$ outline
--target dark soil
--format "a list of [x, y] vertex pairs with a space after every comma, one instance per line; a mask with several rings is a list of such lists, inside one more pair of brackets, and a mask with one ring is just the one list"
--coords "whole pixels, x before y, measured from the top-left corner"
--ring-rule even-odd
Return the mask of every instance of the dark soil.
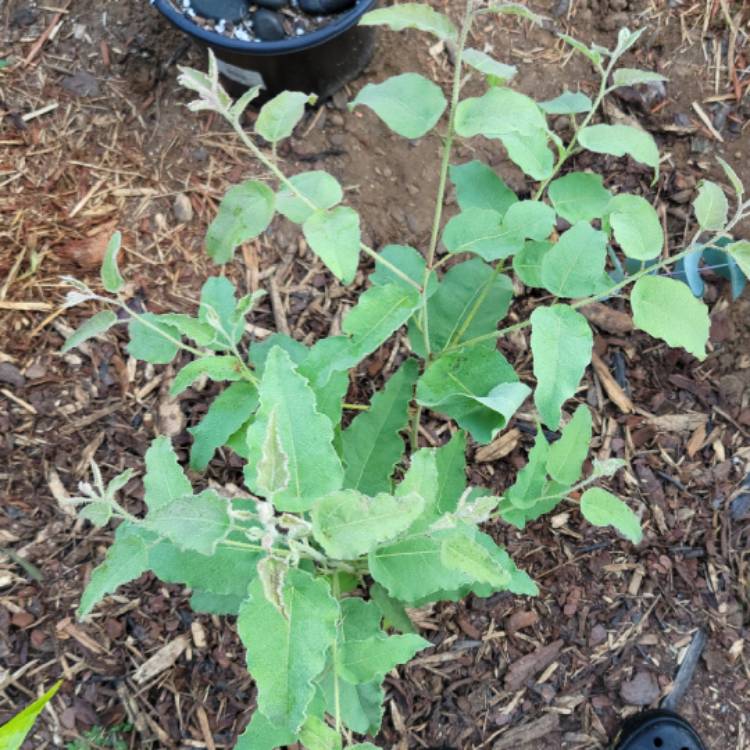
[[[130, 723], [129, 748], [229, 748], [254, 708], [254, 691], [232, 621], [191, 614], [183, 591], [147, 576], [105, 601], [84, 624], [73, 615], [84, 584], [111, 537], [71, 518], [57, 503], [85, 477], [92, 457], [107, 475], [141, 464], [148, 442], [158, 432], [170, 434], [184, 453], [190, 441], [184, 429], [200, 419], [206, 400], [194, 390], [174, 405], [165, 393], [172, 371], [129, 362], [122, 339], [112, 336], [65, 355], [58, 353], [64, 336], [84, 312], [55, 313], [64, 291], [58, 277], [69, 273], [96, 284], [103, 244], [114, 226], [124, 231], [125, 267], [131, 294], [155, 310], [190, 309], [208, 272], [201, 239], [226, 187], [257, 171], [217, 118], [189, 114], [175, 80], [177, 63], [204, 67], [204, 56], [139, 0], [60, 2], [53, 8], [13, 0], [0, 7], [0, 58], [28, 59], [28, 64], [0, 72], [0, 546], [7, 554], [0, 556], [0, 723], [60, 676], [67, 680], [26, 748], [61, 748], [92, 726]], [[707, 633], [708, 644], [680, 710], [702, 730], [710, 749], [749, 747], [750, 514], [740, 489], [750, 456], [750, 297], [732, 303], [725, 281], [709, 278], [707, 297], [712, 306], [712, 352], [703, 364], [641, 335], [598, 330], [596, 351], [634, 406], [628, 413], [617, 407], [603, 375], [590, 371], [579, 395], [594, 409], [598, 457], [622, 456], [631, 462], [612, 485], [644, 517], [645, 541], [636, 548], [582, 522], [571, 503], [519, 533], [502, 525], [491, 530], [542, 587], [535, 601], [504, 595], [417, 610], [413, 618], [435, 646], [390, 678], [381, 746], [481, 748], [606, 746], [621, 719], [666, 694], [696, 630]], [[608, 184], [656, 197], [675, 249], [691, 229], [690, 201], [700, 178], [724, 179], [713, 158], [723, 155], [749, 184], [747, 12], [740, 3], [625, 0], [557, 0], [534, 6], [551, 17], [550, 29], [534, 29], [512, 17], [486, 18], [471, 43], [520, 68], [516, 86], [540, 99], [595, 84], [587, 65], [556, 42], [555, 29], [610, 45], [620, 25], [648, 28], [629, 65], [657, 69], [671, 78], [662, 97], [633, 92], [606, 115], [636, 119], [655, 134], [666, 156], [658, 186], [632, 162], [581, 155], [576, 166], [602, 171]], [[375, 61], [362, 79], [307, 117], [281, 152], [287, 172], [326, 168], [346, 187], [348, 201], [362, 213], [366, 243], [426, 245], [433, 211], [439, 142], [435, 135], [414, 143], [397, 138], [366, 111], [347, 112], [345, 103], [363, 83], [408, 70], [424, 70], [445, 85], [453, 74], [449, 54], [416, 35], [381, 34]], [[262, 240], [246, 245], [228, 271], [243, 291], [275, 285], [280, 304], [264, 303], [254, 321], [259, 336], [280, 328], [311, 341], [335, 328], [358, 290], [342, 288], [315, 262], [295, 229], [279, 221]], [[474, 455], [472, 478], [501, 490], [525, 460], [534, 428], [520, 416], [504, 452]], [[520, 191], [525, 184], [496, 143], [461, 145], [454, 159], [484, 158]], [[352, 380], [351, 399], [367, 400], [376, 381], [393, 366], [392, 345], [377, 353]], [[175, 663], [143, 686], [132, 681], [135, 669], [167, 643], [182, 646]], [[528, 340], [520, 334], [501, 343], [523, 377], [531, 373]], [[448, 424], [424, 422], [424, 440], [439, 443], [447, 438]], [[215, 460], [210, 478], [238, 481], [237, 467]], [[462, 3], [433, 2], [456, 17]], [[128, 500], [137, 508], [139, 488], [133, 481]]]

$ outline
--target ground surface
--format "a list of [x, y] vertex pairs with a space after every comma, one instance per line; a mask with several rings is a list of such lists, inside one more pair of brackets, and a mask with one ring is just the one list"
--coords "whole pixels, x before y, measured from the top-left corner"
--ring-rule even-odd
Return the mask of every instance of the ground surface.
[[[0, 547], [10, 554], [0, 558], [0, 722], [60, 675], [68, 679], [28, 748], [62, 747], [93, 725], [132, 724], [124, 736], [129, 748], [229, 748], [255, 703], [233, 624], [191, 615], [183, 591], [147, 577], [111, 598], [83, 625], [73, 615], [84, 581], [103, 553], [109, 536], [71, 520], [56, 503], [85, 476], [91, 456], [110, 474], [129, 466], [140, 469], [147, 443], [158, 429], [186, 448], [185, 428], [201, 417], [200, 394], [192, 393], [174, 406], [164, 393], [172, 373], [131, 363], [115, 336], [62, 357], [58, 347], [80, 313], [56, 314], [62, 273], [96, 280], [103, 240], [114, 226], [125, 231], [125, 269], [134, 295], [154, 310], [189, 309], [207, 272], [201, 237], [226, 187], [256, 170], [218, 121], [188, 113], [175, 82], [176, 62], [204, 65], [203, 56], [163, 23], [145, 2], [80, 0], [41, 7], [14, 0], [0, 6], [0, 57], [28, 58], [28, 64], [0, 75]], [[713, 279], [707, 293], [713, 308], [713, 353], [703, 364], [643, 337], [599, 329], [596, 349], [635, 405], [630, 414], [617, 407], [600, 374], [590, 372], [579, 396], [595, 410], [596, 453], [632, 461], [613, 487], [642, 513], [647, 539], [636, 549], [584, 524], [567, 508], [519, 533], [501, 527], [491, 530], [542, 586], [534, 602], [505, 595], [439, 606], [414, 615], [436, 647], [390, 678], [382, 747], [514, 747], [537, 735], [536, 747], [602, 747], [621, 718], [668, 691], [684, 652], [698, 628], [708, 633], [708, 645], [682, 709], [705, 732], [710, 748], [750, 748], [749, 560], [750, 524], [745, 500], [732, 503], [750, 458], [750, 297], [731, 304], [726, 283]], [[617, 100], [608, 117], [634, 117], [657, 136], [666, 156], [659, 185], [650, 189], [648, 175], [623, 161], [578, 161], [606, 173], [608, 184], [642, 191], [659, 205], [675, 248], [690, 229], [689, 205], [697, 179], [717, 173], [713, 156], [722, 155], [750, 182], [747, 21], [736, 1], [558, 0], [534, 5], [552, 18], [549, 30], [533, 30], [513, 19], [486, 20], [472, 42], [519, 66], [518, 86], [540, 99], [594, 84], [589, 69], [555, 41], [555, 29], [608, 45], [620, 25], [649, 28], [631, 63], [668, 74], [666, 98]], [[394, 137], [369, 114], [347, 113], [344, 96], [308, 116], [283, 154], [288, 172], [319, 167], [337, 175], [362, 217], [369, 245], [398, 242], [424, 246], [433, 209], [438, 141], [433, 136], [415, 144]], [[259, 333], [282, 328], [311, 340], [335, 328], [352, 297], [314, 263], [295, 231], [279, 223], [264, 240], [248, 245], [230, 272], [243, 288], [276, 287], [279, 303], [265, 306], [255, 321]], [[375, 62], [348, 92], [397, 72], [427, 69], [444, 84], [453, 72], [447, 54], [417, 38], [382, 34]], [[507, 456], [472, 463], [476, 477], [501, 489], [525, 459], [532, 426], [519, 420]], [[177, 661], [144, 685], [132, 680], [134, 669], [166, 644], [180, 645]], [[460, 146], [457, 161], [479, 154], [521, 190], [521, 178], [494, 144]], [[353, 380], [351, 398], [367, 399], [373, 378], [390, 365], [388, 348]], [[527, 340], [520, 336], [502, 343], [524, 374], [531, 374]], [[193, 217], [180, 221], [172, 208], [177, 194], [187, 196]], [[446, 425], [425, 423], [425, 439], [443, 441]], [[236, 469], [215, 464], [214, 477], [236, 478]], [[460, 2], [438, 3], [456, 17]]]

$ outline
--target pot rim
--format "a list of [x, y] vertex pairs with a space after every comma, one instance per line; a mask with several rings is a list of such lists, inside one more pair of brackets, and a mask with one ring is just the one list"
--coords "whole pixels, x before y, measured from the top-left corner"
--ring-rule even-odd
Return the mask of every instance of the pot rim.
[[361, 16], [375, 5], [376, 0], [359, 0], [355, 6], [339, 17], [336, 21], [310, 33], [277, 41], [255, 42], [235, 39], [202, 27], [195, 23], [186, 15], [175, 8], [171, 0], [150, 0], [151, 4], [175, 26], [179, 29], [209, 46], [251, 55], [284, 55], [315, 47], [343, 33], [355, 25]]

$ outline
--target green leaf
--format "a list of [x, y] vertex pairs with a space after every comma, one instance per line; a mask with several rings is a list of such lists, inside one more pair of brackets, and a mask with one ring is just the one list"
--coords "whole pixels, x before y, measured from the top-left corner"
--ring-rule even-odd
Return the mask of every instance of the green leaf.
[[513, 258], [513, 267], [514, 271], [520, 280], [527, 286], [534, 288], [543, 288], [542, 273], [542, 267], [543, 259], [552, 246], [552, 242], [526, 242], [521, 250]]
[[693, 204], [696, 216], [701, 229], [718, 231], [724, 228], [727, 222], [729, 206], [727, 198], [720, 186], [713, 182], [703, 179], [698, 185], [698, 195]]
[[77, 613], [78, 618], [82, 619], [90, 613], [94, 606], [108, 594], [114, 592], [118, 587], [139, 577], [148, 569], [148, 552], [146, 546], [131, 524], [125, 522], [120, 524], [115, 533], [114, 541], [107, 550], [104, 561], [92, 572], [91, 577], [81, 597]]
[[[505, 317], [513, 295], [512, 281], [506, 276], [497, 274], [493, 268], [479, 259], [473, 259], [451, 267], [441, 281], [436, 292], [428, 302], [429, 329], [431, 350], [437, 353], [441, 351], [451, 342], [455, 344], [462, 340], [493, 332], [496, 328], [498, 321]], [[409, 337], [412, 348], [419, 356], [425, 356], [422, 332], [412, 323], [409, 330]]]
[[258, 236], [267, 228], [274, 216], [276, 196], [266, 184], [250, 180], [229, 188], [221, 203], [218, 213], [208, 228], [205, 241], [208, 254], [216, 264], [222, 264], [231, 260], [236, 247]]
[[27, 706], [9, 721], [0, 727], [0, 746], [5, 750], [19, 750], [33, 727], [36, 720], [44, 708], [55, 695], [64, 681], [60, 679], [42, 696]]
[[501, 215], [494, 210], [475, 208], [470, 208], [450, 219], [444, 229], [442, 240], [449, 253], [473, 253], [489, 261], [505, 258], [520, 250], [523, 245], [523, 239], [517, 229], [507, 227]]
[[281, 450], [288, 456], [289, 486], [273, 496], [273, 504], [279, 510], [297, 512], [310, 509], [315, 500], [340, 488], [343, 480], [343, 468], [333, 445], [333, 430], [330, 420], [317, 410], [315, 396], [306, 379], [300, 374], [287, 353], [279, 347], [275, 347], [268, 356], [259, 389], [260, 405], [256, 418], [248, 430], [247, 441], [250, 457], [249, 463], [245, 467], [245, 481], [251, 491], [258, 492], [258, 468], [270, 416], [275, 412]]
[[545, 180], [553, 175], [555, 159], [553, 152], [549, 149], [547, 143], [551, 136], [547, 130], [536, 129], [523, 133], [509, 133], [501, 138], [510, 158], [522, 171], [533, 179], [538, 181]]
[[225, 277], [220, 276], [208, 277], [202, 287], [198, 315], [199, 322], [210, 326], [214, 331], [214, 339], [208, 344], [213, 350], [223, 351], [231, 348], [232, 344], [238, 343], [242, 337], [244, 316], [238, 309], [235, 285]]
[[559, 34], [558, 36], [566, 43], [589, 59], [595, 67], [600, 68], [602, 60], [602, 56], [599, 51], [588, 47], [581, 42], [565, 34]]
[[256, 579], [250, 584], [248, 598], [241, 608], [237, 623], [238, 632], [247, 649], [247, 664], [258, 688], [258, 708], [275, 727], [297, 733], [303, 724], [315, 690], [312, 683], [325, 667], [326, 653], [336, 636], [336, 624], [339, 614], [339, 607], [325, 581], [299, 569], [290, 569], [285, 580], [283, 591], [285, 615], [265, 598], [260, 580]]
[[415, 634], [407, 633], [393, 636], [373, 636], [359, 640], [348, 639], [342, 644], [339, 655], [339, 669], [343, 677], [352, 683], [366, 683], [376, 679], [382, 680], [387, 673], [397, 665], [408, 662], [418, 651], [433, 646], [430, 642]]
[[299, 224], [304, 223], [316, 209], [329, 209], [340, 203], [343, 197], [343, 191], [339, 182], [331, 175], [324, 171], [308, 171], [293, 176], [288, 180], [300, 194], [308, 199], [313, 205], [312, 207], [294, 192], [286, 187], [282, 188], [277, 195], [277, 210], [289, 220]]
[[585, 370], [591, 359], [593, 340], [591, 330], [585, 318], [569, 306], [560, 304], [536, 308], [531, 316], [531, 347], [533, 355], [533, 369], [537, 382], [534, 400], [543, 422], [551, 429], [556, 430], [560, 420], [562, 404], [575, 393]]
[[400, 498], [406, 498], [412, 495], [419, 495], [424, 501], [423, 510], [419, 518], [415, 520], [410, 529], [412, 533], [424, 530], [438, 517], [439, 481], [437, 462], [437, 451], [433, 449], [422, 448], [411, 455], [411, 463], [402, 480], [396, 488], [395, 495]]
[[459, 135], [466, 138], [482, 135], [488, 138], [501, 138], [505, 135], [533, 130], [547, 131], [547, 125], [544, 115], [535, 102], [530, 98], [507, 87], [492, 87], [483, 96], [464, 99], [457, 106], [455, 128]]
[[594, 458], [593, 463], [592, 472], [591, 476], [595, 478], [604, 477], [608, 478], [613, 476], [622, 468], [628, 464], [625, 460], [616, 458], [611, 458], [601, 461]]
[[193, 489], [191, 484], [181, 467], [169, 437], [160, 436], [153, 440], [145, 456], [146, 473], [144, 479], [144, 501], [149, 511], [157, 510], [184, 496], [192, 495]]
[[538, 430], [533, 448], [529, 453], [527, 464], [518, 472], [515, 483], [506, 491], [505, 496], [515, 508], [528, 509], [535, 505], [544, 494], [546, 479], [546, 469], [549, 453], [549, 445], [542, 430]]
[[551, 182], [548, 189], [548, 195], [558, 215], [572, 224], [582, 221], [589, 221], [603, 217], [612, 197], [611, 193], [603, 186], [602, 176], [596, 174], [580, 172], [573, 172]]
[[466, 48], [463, 53], [463, 62], [484, 74], [505, 81], [512, 79], [517, 73], [516, 66], [504, 64], [496, 60], [489, 55], [479, 50], [471, 48]]
[[318, 683], [325, 700], [326, 710], [330, 715], [335, 715], [338, 706], [342, 723], [350, 730], [358, 733], [375, 735], [379, 731], [382, 719], [383, 709], [382, 704], [386, 695], [379, 679], [365, 684], [354, 685], [340, 677], [336, 672], [330, 658], [329, 662], [323, 675]]
[[750, 242], [746, 240], [741, 240], [727, 245], [724, 249], [736, 262], [746, 277], [750, 280]]
[[216, 336], [216, 332], [211, 326], [204, 322], [188, 315], [179, 313], [166, 313], [159, 315], [159, 321], [178, 330], [178, 333], [186, 337], [194, 340], [199, 346], [207, 346], [215, 340]]
[[585, 148], [596, 153], [602, 153], [620, 157], [629, 155], [635, 160], [651, 167], [658, 172], [659, 162], [659, 152], [655, 141], [651, 135], [647, 132], [631, 126], [618, 124], [616, 125], [598, 124], [583, 128], [579, 134], [579, 143]]
[[745, 190], [742, 182], [733, 168], [723, 159], [717, 156], [716, 158], [726, 175], [732, 186], [738, 198], [741, 199], [744, 195]]
[[360, 236], [360, 226], [359, 215], [351, 207], [340, 206], [330, 210], [317, 210], [303, 223], [303, 233], [313, 252], [319, 257], [338, 279], [347, 285], [354, 280], [359, 260]]
[[344, 487], [355, 489], [369, 495], [390, 491], [392, 474], [405, 449], [403, 440], [399, 433], [407, 427], [409, 415], [408, 409], [418, 371], [415, 359], [408, 359], [387, 381], [384, 389], [373, 396], [369, 410], [359, 414], [342, 434], [342, 455], [345, 467]]
[[444, 539], [441, 545], [441, 561], [447, 568], [461, 571], [467, 574], [472, 580], [500, 588], [506, 587], [510, 582], [511, 576], [483, 546], [468, 536], [455, 535]]
[[299, 735], [299, 740], [307, 750], [341, 750], [342, 746], [342, 740], [340, 734], [334, 729], [330, 727], [320, 718], [314, 715], [308, 717], [301, 729]]
[[354, 490], [342, 490], [330, 494], [316, 502], [312, 509], [313, 532], [316, 539], [330, 557], [343, 560], [355, 559], [377, 546], [393, 540], [408, 529], [424, 510], [424, 500], [420, 495], [412, 493], [402, 497], [381, 493], [372, 498], [366, 496]]
[[669, 79], [660, 74], [650, 71], [628, 68], [619, 68], [613, 72], [613, 83], [615, 87], [630, 86], [658, 82], [667, 82]]
[[590, 523], [596, 526], [612, 526], [634, 544], [638, 544], [642, 539], [642, 532], [640, 522], [635, 513], [622, 501], [604, 489], [595, 487], [586, 490], [581, 498], [580, 508], [583, 515]]
[[603, 232], [594, 229], [586, 222], [578, 222], [561, 235], [560, 239], [544, 255], [542, 262], [542, 281], [545, 289], [560, 297], [583, 297], [606, 290], [609, 285], [605, 273], [607, 238]]
[[591, 99], [581, 92], [574, 92], [567, 91], [553, 99], [539, 102], [540, 108], [549, 115], [563, 115], [585, 113], [590, 112], [593, 107], [593, 103]]
[[[424, 258], [419, 251], [410, 246], [396, 245], [387, 245], [380, 252], [378, 257], [389, 261], [410, 278], [421, 286], [424, 281], [426, 263]], [[382, 286], [394, 284], [404, 287], [415, 288], [388, 268], [376, 258], [374, 271], [368, 278], [373, 285]], [[427, 290], [428, 298], [437, 290], [437, 277], [433, 271], [428, 279]]]
[[440, 87], [431, 81], [416, 73], [405, 73], [390, 78], [379, 84], [366, 84], [348, 107], [352, 109], [359, 105], [364, 105], [370, 108], [396, 133], [406, 138], [415, 139], [424, 135], [436, 125], [448, 105]]
[[290, 136], [296, 126], [303, 117], [306, 104], [314, 104], [317, 98], [316, 96], [293, 91], [284, 91], [262, 106], [255, 124], [255, 132], [270, 143], [275, 143]]
[[655, 276], [645, 276], [636, 281], [631, 294], [631, 304], [633, 312], [633, 320], [636, 327], [657, 338], [661, 338], [672, 347], [682, 347], [700, 360], [706, 357], [706, 345], [709, 336], [710, 322], [707, 305], [693, 295], [688, 286], [677, 280]]
[[204, 375], [214, 381], [237, 381], [243, 379], [240, 364], [235, 356], [229, 355], [222, 356], [205, 356], [191, 362], [179, 370], [170, 388], [170, 395], [176, 396], [184, 391]]
[[553, 479], [561, 484], [572, 485], [580, 479], [582, 471], [583, 463], [588, 453], [592, 430], [592, 422], [590, 410], [585, 405], [580, 405], [576, 410], [573, 417], [563, 430], [560, 439], [551, 445], [546, 465], [546, 470]]
[[293, 732], [270, 721], [259, 710], [255, 710], [249, 724], [243, 733], [238, 738], [233, 750], [272, 750], [294, 744], [297, 739], [297, 732]]
[[628, 28], [624, 27], [619, 30], [617, 44], [612, 54], [613, 59], [617, 59], [620, 57], [635, 44], [645, 31], [645, 27], [633, 32], [631, 32]]
[[103, 334], [117, 322], [117, 317], [115, 313], [109, 310], [104, 310], [97, 313], [86, 321], [66, 339], [61, 349], [62, 354], [67, 352], [84, 342], [96, 336]]
[[493, 170], [477, 159], [460, 165], [452, 165], [449, 169], [449, 176], [456, 189], [456, 195], [460, 208], [465, 211], [471, 208], [488, 209], [504, 215], [508, 208], [519, 199], [515, 194]]
[[608, 218], [614, 232], [614, 237], [627, 257], [642, 261], [650, 260], [659, 256], [664, 246], [664, 236], [661, 222], [656, 212], [649, 202], [640, 196], [625, 194], [621, 194], [613, 197], [607, 208]]
[[401, 3], [395, 6], [377, 9], [365, 14], [359, 24], [367, 26], [384, 25], [395, 31], [411, 28], [430, 33], [443, 40], [457, 41], [457, 31], [452, 22], [444, 15], [436, 11], [426, 4], [418, 3]]
[[262, 446], [261, 457], [257, 465], [257, 474], [256, 481], [261, 493], [272, 501], [276, 494], [286, 489], [289, 484], [288, 456], [282, 448], [275, 409], [270, 415], [268, 419], [265, 438]]
[[149, 511], [145, 521], [147, 528], [160, 536], [167, 538], [183, 550], [194, 551], [207, 556], [211, 555], [215, 552], [217, 544], [226, 538], [231, 528], [231, 520], [228, 513], [228, 501], [220, 496], [212, 490], [205, 490], [197, 495], [187, 495]]
[[161, 316], [151, 313], [143, 313], [137, 318], [131, 318], [128, 325], [129, 341], [127, 345], [127, 350], [130, 355], [137, 359], [155, 364], [169, 364], [175, 357], [179, 348], [177, 343], [180, 339], [180, 333], [176, 328], [163, 322]]
[[438, 474], [438, 483], [436, 501], [436, 509], [438, 515], [452, 512], [457, 508], [458, 502], [466, 487], [466, 434], [460, 430], [455, 432], [448, 442], [435, 450], [436, 467]]
[[523, 200], [515, 203], [509, 207], [504, 218], [504, 226], [511, 231], [516, 233], [524, 239], [543, 241], [549, 237], [555, 227], [556, 219], [555, 211], [548, 205], [536, 200]]
[[237, 382], [229, 386], [216, 397], [200, 423], [188, 429], [194, 438], [190, 456], [190, 467], [199, 470], [204, 470], [218, 448], [225, 444], [230, 437], [252, 416], [258, 405], [258, 394], [255, 386], [247, 382]]
[[419, 403], [455, 419], [459, 426], [468, 431], [478, 443], [488, 443], [503, 428], [530, 393], [528, 386], [518, 382], [517, 374], [491, 343], [489, 346], [476, 346], [442, 355], [429, 366], [417, 383], [417, 399]]
[[112, 236], [106, 248], [100, 274], [103, 287], [109, 292], [115, 294], [121, 290], [124, 285], [124, 280], [121, 275], [118, 266], [118, 256], [121, 245], [121, 241], [122, 237], [120, 232], [116, 231]]
[[391, 334], [405, 323], [420, 304], [420, 294], [412, 287], [393, 285], [371, 287], [360, 296], [356, 305], [347, 313], [342, 322], [342, 331], [351, 337], [350, 354], [358, 362], [384, 342]]
[[402, 632], [409, 633], [417, 632], [404, 606], [397, 600], [392, 598], [382, 586], [377, 583], [373, 583], [369, 590], [371, 600], [375, 603], [384, 619], [384, 623], [386, 627], [393, 627]]

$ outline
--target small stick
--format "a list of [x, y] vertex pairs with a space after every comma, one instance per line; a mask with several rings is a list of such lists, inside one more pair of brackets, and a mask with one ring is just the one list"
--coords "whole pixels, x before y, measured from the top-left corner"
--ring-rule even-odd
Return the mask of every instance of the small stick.
[[724, 139], [716, 129], [708, 116], [697, 101], [692, 102], [693, 109], [710, 132], [717, 141], [723, 143]]
[[55, 15], [50, 23], [34, 44], [27, 55], [21, 63], [21, 67], [27, 67], [37, 56], [55, 29], [57, 25], [66, 13], [69, 5], [73, 0], [66, 0]]
[[703, 629], [698, 629], [695, 634], [676, 675], [671, 692], [661, 701], [661, 707], [670, 710], [676, 710], [690, 685], [699, 660], [707, 641], [707, 635]]

